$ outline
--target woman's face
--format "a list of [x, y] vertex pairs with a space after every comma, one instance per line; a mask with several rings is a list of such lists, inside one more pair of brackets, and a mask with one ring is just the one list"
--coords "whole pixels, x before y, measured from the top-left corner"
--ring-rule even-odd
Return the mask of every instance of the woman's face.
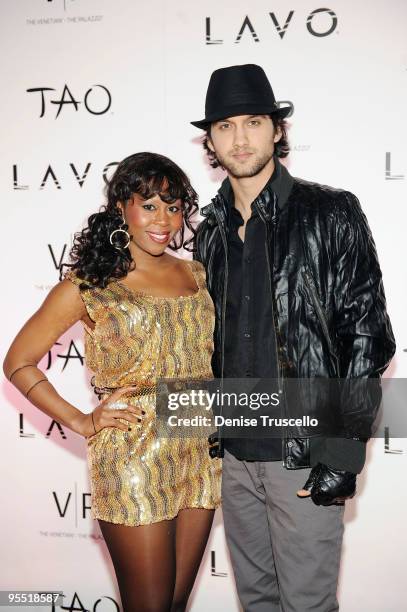
[[158, 256], [162, 254], [170, 243], [174, 236], [181, 228], [183, 224], [182, 204], [180, 199], [172, 203], [164, 202], [158, 194], [146, 200], [142, 198], [139, 194], [135, 193], [125, 206], [118, 204], [123, 212], [125, 221], [129, 228], [128, 231], [132, 238], [130, 245], [130, 249], [132, 252], [132, 245], [140, 250], [153, 256]]

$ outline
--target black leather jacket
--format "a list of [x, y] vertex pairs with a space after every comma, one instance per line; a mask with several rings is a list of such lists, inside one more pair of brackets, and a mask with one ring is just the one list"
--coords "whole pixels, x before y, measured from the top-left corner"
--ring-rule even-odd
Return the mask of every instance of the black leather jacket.
[[[276, 340], [279, 378], [291, 377], [306, 378], [319, 377], [332, 378], [379, 377], [387, 367], [395, 351], [395, 342], [387, 313], [381, 273], [373, 238], [357, 198], [349, 192], [287, 176], [292, 180], [286, 204], [281, 208], [273, 191], [267, 186], [253, 203], [266, 227], [266, 253], [269, 265], [269, 279], [273, 305], [274, 327], [270, 332], [276, 334]], [[225, 317], [228, 276], [227, 241], [229, 205], [219, 191], [217, 196], [200, 211], [205, 218], [198, 227], [194, 257], [203, 263], [206, 269], [208, 289], [216, 307], [215, 348], [212, 364], [215, 377], [223, 378], [224, 367]], [[288, 470], [310, 466], [310, 438], [292, 438], [283, 440], [283, 463]], [[342, 415], [354, 424], [354, 431], [373, 423], [380, 401], [341, 406]], [[324, 457], [320, 455], [311, 463], [324, 462]], [[342, 469], [352, 469], [346, 462]]]

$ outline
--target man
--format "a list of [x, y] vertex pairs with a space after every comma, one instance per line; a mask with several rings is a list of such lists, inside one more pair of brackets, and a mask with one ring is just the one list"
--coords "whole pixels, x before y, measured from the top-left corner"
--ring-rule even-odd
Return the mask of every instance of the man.
[[[281, 387], [288, 378], [379, 380], [396, 349], [387, 312], [379, 265], [371, 233], [356, 197], [349, 192], [293, 178], [277, 158], [288, 155], [285, 120], [291, 109], [277, 104], [270, 84], [262, 68], [253, 64], [218, 69], [212, 74], [207, 92], [205, 118], [192, 124], [206, 131], [204, 144], [213, 166], [221, 165], [228, 174], [213, 202], [201, 210], [204, 218], [197, 231], [195, 257], [205, 264], [209, 289], [216, 307], [214, 375], [221, 378], [277, 378]], [[319, 405], [320, 412], [332, 412], [344, 422], [344, 437], [294, 437], [254, 439], [229, 439], [220, 435], [211, 449], [212, 455], [224, 456], [222, 493], [225, 530], [240, 599], [245, 612], [332, 612], [338, 610], [336, 595], [343, 527], [344, 500], [355, 494], [356, 475], [362, 470], [365, 459], [365, 443], [378, 408], [379, 394], [342, 394], [338, 405]]]

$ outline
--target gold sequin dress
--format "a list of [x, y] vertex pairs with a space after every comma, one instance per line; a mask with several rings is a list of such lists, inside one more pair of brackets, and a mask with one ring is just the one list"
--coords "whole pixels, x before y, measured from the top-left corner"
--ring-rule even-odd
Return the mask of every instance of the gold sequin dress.
[[[155, 383], [158, 378], [205, 379], [213, 378], [210, 364], [213, 346], [214, 307], [206, 288], [204, 267], [199, 262], [187, 261], [199, 289], [194, 295], [178, 297], [158, 297], [130, 289], [119, 281], [111, 281], [105, 289], [94, 288], [80, 292], [89, 316], [96, 323], [93, 331], [85, 323], [85, 362], [94, 375], [94, 386], [105, 390], [104, 398], [113, 389], [129, 385], [137, 385], [141, 390], [125, 396], [125, 402], [140, 406], [146, 413], [139, 429], [133, 424], [130, 432], [107, 426], [86, 440], [90, 473], [93, 518], [131, 526], [147, 524], [173, 518], [184, 508], [216, 508], [220, 502], [221, 460], [209, 458], [207, 437], [162, 437], [157, 434]], [[71, 270], [65, 276], [78, 285], [82, 282]]]

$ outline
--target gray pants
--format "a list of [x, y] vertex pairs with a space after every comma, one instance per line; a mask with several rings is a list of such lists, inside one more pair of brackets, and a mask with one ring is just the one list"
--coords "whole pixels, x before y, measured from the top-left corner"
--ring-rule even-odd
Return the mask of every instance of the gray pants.
[[295, 492], [302, 488], [309, 474], [310, 469], [286, 470], [280, 461], [260, 462], [239, 461], [225, 450], [222, 483], [222, 502], [225, 531], [240, 601], [245, 612], [336, 612], [339, 608], [336, 595], [343, 530], [343, 506], [318, 507], [309, 499], [299, 499]]

